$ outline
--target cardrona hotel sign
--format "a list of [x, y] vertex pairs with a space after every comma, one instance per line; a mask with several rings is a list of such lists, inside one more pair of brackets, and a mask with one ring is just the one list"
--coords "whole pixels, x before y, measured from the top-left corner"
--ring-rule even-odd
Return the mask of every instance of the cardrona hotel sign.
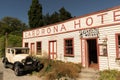
[[26, 31], [23, 32], [23, 38], [31, 38], [43, 36], [47, 36], [57, 34], [69, 32], [74, 31], [80, 30], [79, 31], [83, 29], [90, 28], [94, 28], [92, 27], [96, 28], [98, 27], [105, 26], [115, 24], [120, 24], [120, 7], [119, 9], [111, 10], [106, 11], [97, 13], [96, 14], [88, 15], [76, 18], [75, 19], [60, 23], [46, 26], [46, 27], [39, 28]]

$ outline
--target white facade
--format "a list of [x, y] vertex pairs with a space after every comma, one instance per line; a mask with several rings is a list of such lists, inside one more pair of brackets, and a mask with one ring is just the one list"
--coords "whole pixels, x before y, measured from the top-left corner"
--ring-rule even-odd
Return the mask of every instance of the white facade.
[[97, 69], [101, 70], [108, 69], [116, 69], [120, 70], [120, 66], [119, 62], [120, 56], [119, 52], [120, 38], [120, 6], [119, 6], [105, 10], [93, 13], [75, 18], [62, 22], [46, 26], [39, 28], [26, 31], [23, 32], [23, 47], [29, 47], [31, 51], [31, 54], [36, 55], [42, 56], [46, 56], [50, 58], [50, 59], [54, 59], [61, 60], [67, 62], [67, 61], [71, 62], [80, 63], [85, 67], [93, 67], [97, 66]]

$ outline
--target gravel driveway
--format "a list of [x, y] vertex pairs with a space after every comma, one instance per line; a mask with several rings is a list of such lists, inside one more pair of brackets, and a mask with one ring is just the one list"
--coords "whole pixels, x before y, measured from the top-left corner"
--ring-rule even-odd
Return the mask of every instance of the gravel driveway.
[[[3, 66], [2, 62], [1, 62], [1, 59], [0, 59], [0, 73], [3, 73], [3, 80], [44, 80], [44, 79], [41, 79], [36, 76], [31, 76], [31, 75], [28, 75], [28, 74], [23, 76], [15, 76], [14, 71], [8, 68], [6, 69]], [[0, 76], [0, 77], [2, 77]], [[1, 80], [1, 78], [0, 79]]]

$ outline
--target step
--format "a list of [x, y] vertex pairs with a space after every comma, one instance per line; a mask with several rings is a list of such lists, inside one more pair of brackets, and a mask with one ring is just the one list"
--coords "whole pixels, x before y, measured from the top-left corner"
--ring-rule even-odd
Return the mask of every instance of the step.
[[78, 80], [98, 80], [94, 78], [77, 78], [79, 79], [75, 79]]
[[89, 73], [85, 72], [87, 73], [81, 72], [80, 75], [80, 77], [88, 77], [89, 78], [98, 77], [99, 74], [97, 73]]
[[91, 68], [82, 68], [81, 71], [80, 75], [80, 79], [77, 80], [94, 80], [98, 79], [99, 75], [99, 71]]
[[82, 67], [81, 72], [94, 73], [99, 73], [99, 71], [95, 69], [89, 68], [83, 68]]

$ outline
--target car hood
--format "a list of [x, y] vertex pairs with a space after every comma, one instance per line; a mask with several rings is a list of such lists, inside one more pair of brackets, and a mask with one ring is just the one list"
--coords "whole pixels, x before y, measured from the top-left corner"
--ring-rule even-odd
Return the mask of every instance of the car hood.
[[18, 54], [14, 56], [14, 61], [20, 61], [20, 62], [28, 56], [30, 55], [28, 54]]

